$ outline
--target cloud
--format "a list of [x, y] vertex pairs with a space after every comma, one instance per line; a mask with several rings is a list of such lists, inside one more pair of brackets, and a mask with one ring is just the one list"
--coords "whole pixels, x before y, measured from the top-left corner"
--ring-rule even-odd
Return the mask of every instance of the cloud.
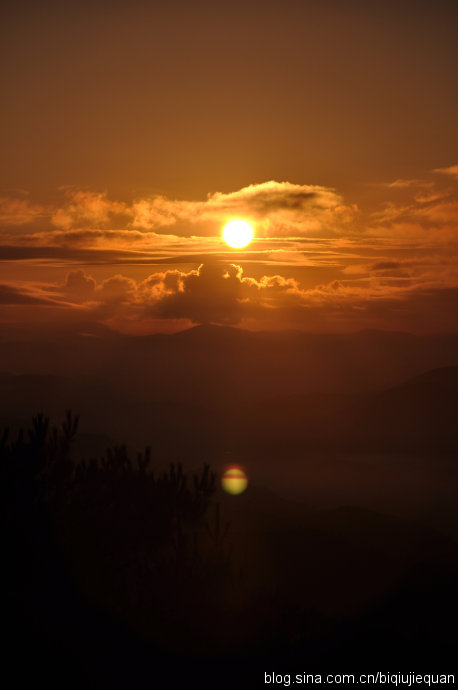
[[46, 215], [47, 211], [46, 207], [38, 204], [31, 203], [28, 199], [13, 197], [5, 197], [0, 197], [0, 223], [5, 226], [19, 226], [33, 223], [38, 219], [42, 218]]
[[[410, 243], [412, 248], [425, 244], [440, 247], [445, 251], [449, 253], [451, 244], [458, 244], [458, 200], [455, 180], [448, 180], [447, 185], [434, 183], [429, 184], [425, 191], [426, 183], [411, 180], [407, 191], [402, 192], [402, 198], [385, 200], [383, 204], [369, 215], [364, 232], [368, 235]], [[456, 166], [443, 170], [451, 175]]]
[[398, 179], [389, 183], [384, 183], [386, 187], [397, 189], [403, 189], [422, 184], [419, 180], [415, 179]]
[[223, 266], [219, 264], [200, 265], [198, 270], [183, 276], [178, 290], [163, 297], [157, 304], [157, 312], [161, 317], [186, 318], [196, 323], [238, 323], [248, 314], [259, 311], [274, 311], [288, 304], [298, 304], [305, 293], [296, 280], [279, 275], [263, 276], [259, 279], [245, 276], [241, 266], [234, 264]]
[[240, 322], [242, 316], [241, 291], [242, 286], [236, 267], [231, 267], [223, 274], [219, 265], [201, 266], [198, 271], [193, 272], [183, 277], [181, 289], [167, 295], [160, 299], [154, 311], [160, 318], [187, 318], [196, 323], [206, 323], [210, 322], [234, 324]]
[[104, 193], [97, 193], [89, 191], [76, 190], [70, 188], [65, 191], [66, 202], [63, 206], [55, 210], [51, 217], [51, 221], [55, 226], [63, 229], [104, 226], [116, 216], [121, 216], [128, 212], [127, 205], [122, 202], [109, 200]]
[[263, 275], [258, 278], [248, 275], [240, 265], [210, 262], [188, 271], [175, 269], [154, 272], [141, 281], [118, 274], [97, 282], [93, 276], [81, 269], [69, 271], [63, 283], [44, 286], [4, 286], [0, 294], [2, 304], [56, 307], [78, 322], [82, 317], [124, 332], [141, 333], [183, 328], [193, 324], [211, 323], [243, 326], [253, 328], [294, 328], [310, 330], [354, 330], [360, 328], [407, 328], [414, 331], [441, 329], [457, 331], [455, 309], [458, 305], [458, 275], [451, 259], [448, 267], [437, 262], [436, 269], [425, 262], [385, 260], [361, 266], [361, 274], [351, 270], [341, 273], [341, 278], [307, 288], [296, 279], [279, 274]]
[[40, 297], [32, 294], [28, 291], [8, 284], [0, 284], [0, 304], [5, 305], [47, 305], [45, 306], [54, 305], [57, 303], [44, 297]]
[[272, 213], [284, 211], [301, 212], [307, 212], [311, 209], [323, 209], [334, 208], [341, 203], [341, 198], [334, 190], [315, 185], [299, 185], [286, 182], [269, 181], [261, 184], [254, 184], [228, 194], [217, 192], [208, 196], [206, 208], [229, 214], [237, 213], [240, 208], [244, 208], [256, 217], [263, 218]]
[[382, 261], [377, 263], [372, 266], [372, 269], [376, 271], [385, 270], [389, 270], [396, 269], [400, 268], [401, 264], [399, 261]]
[[128, 304], [136, 300], [137, 290], [137, 283], [133, 280], [123, 275], [117, 274], [105, 280], [98, 286], [94, 289], [94, 296], [96, 300], [100, 300], [106, 304], [115, 304], [126, 303]]
[[62, 292], [79, 299], [83, 300], [93, 297], [96, 286], [96, 282], [94, 278], [86, 273], [83, 269], [77, 269], [71, 271], [67, 274], [65, 282], [62, 288]]
[[23, 245], [0, 245], [0, 261], [31, 261], [33, 260], [37, 262], [62, 261], [70, 263], [85, 263], [108, 264], [142, 262], [149, 263], [154, 263], [154, 257], [149, 253], [124, 250], [107, 249], [96, 249], [81, 247], [35, 245], [31, 244], [25, 244]]
[[4, 197], [0, 198], [0, 217], [6, 225], [22, 225], [43, 219], [63, 231], [103, 230], [148, 231], [155, 230], [162, 234], [164, 229], [173, 226], [178, 236], [190, 236], [197, 231], [204, 236], [215, 234], [215, 224], [220, 225], [233, 217], [243, 217], [257, 223], [260, 233], [269, 235], [269, 230], [275, 230], [283, 234], [286, 228], [293, 228], [297, 232], [315, 232], [321, 229], [324, 222], [339, 224], [351, 218], [357, 209], [355, 204], [345, 205], [341, 196], [333, 189], [317, 185], [305, 185], [270, 180], [262, 183], [253, 184], [235, 191], [226, 193], [220, 192], [209, 193], [206, 199], [199, 201], [170, 199], [163, 195], [137, 199], [130, 203], [109, 199], [106, 193], [72, 188], [65, 189], [63, 203], [45, 206], [31, 203], [28, 199]]
[[152, 273], [145, 279], [138, 281], [118, 274], [97, 283], [93, 276], [81, 269], [69, 271], [62, 285], [48, 285], [45, 289], [53, 294], [53, 298], [63, 300], [66, 304], [85, 305], [98, 320], [128, 315], [139, 320], [153, 317], [159, 319], [186, 319], [192, 323], [239, 323], [246, 312], [254, 308], [259, 309], [275, 310], [287, 302], [291, 304], [298, 301], [304, 293], [297, 280], [280, 275], [262, 276], [259, 280], [245, 275], [243, 269], [239, 265], [209, 262], [187, 272], [175, 269]]
[[434, 172], [443, 174], [451, 176], [458, 179], [458, 165], [453, 165], [448, 167], [442, 168], [438, 168], [434, 169]]
[[[435, 223], [455, 222], [458, 211], [456, 194], [452, 188], [455, 166], [439, 169], [448, 174], [448, 188], [438, 180], [400, 179], [379, 186], [375, 191], [383, 192], [384, 198], [372, 208], [361, 209], [353, 200], [345, 200], [334, 188], [317, 185], [280, 182], [272, 180], [247, 186], [233, 192], [211, 192], [202, 200], [173, 199], [161, 194], [128, 202], [109, 199], [106, 193], [68, 188], [61, 203], [47, 206], [35, 204], [24, 198], [4, 198], [0, 204], [5, 226], [12, 226], [8, 244], [17, 244], [12, 238], [20, 238], [22, 243], [33, 243], [40, 246], [64, 246], [92, 248], [132, 249], [134, 243], [139, 249], [156, 250], [161, 247], [173, 253], [187, 242], [194, 247], [199, 240], [203, 249], [208, 250], [210, 241], [221, 244], [220, 233], [222, 225], [231, 218], [241, 217], [254, 222], [256, 242], [286, 239], [361, 237], [367, 228], [372, 231], [376, 226], [378, 235], [390, 234], [392, 223], [418, 223], [419, 231]], [[28, 223], [33, 226], [21, 235], [14, 228]]]
[[148, 230], [179, 224], [215, 223], [222, 224], [232, 218], [242, 217], [258, 224], [258, 232], [268, 235], [273, 231], [281, 235], [294, 228], [294, 232], [316, 232], [322, 229], [325, 222], [337, 224], [348, 219], [356, 210], [356, 205], [344, 206], [341, 197], [333, 189], [315, 185], [300, 185], [287, 182], [268, 181], [260, 184], [254, 184], [236, 191], [228, 193], [216, 192], [208, 195], [206, 201], [174, 201], [161, 196], [141, 200], [133, 203], [133, 214], [132, 227]]

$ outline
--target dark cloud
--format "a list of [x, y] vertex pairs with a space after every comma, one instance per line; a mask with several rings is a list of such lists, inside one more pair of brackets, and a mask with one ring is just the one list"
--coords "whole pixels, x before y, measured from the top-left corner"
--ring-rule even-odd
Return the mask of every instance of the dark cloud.
[[[263, 217], [270, 213], [283, 210], [292, 211], [296, 211], [308, 209], [312, 204], [319, 208], [325, 206], [320, 203], [320, 198], [317, 192], [310, 192], [304, 191], [299, 187], [295, 188], [293, 187], [288, 189], [260, 189], [245, 197], [248, 210], [258, 216]], [[227, 204], [228, 210], [232, 206], [238, 206], [243, 195], [240, 195], [240, 198], [228, 199]]]
[[242, 317], [243, 309], [239, 300], [242, 292], [242, 286], [235, 266], [230, 266], [224, 274], [219, 264], [208, 264], [201, 266], [200, 271], [184, 276], [181, 290], [161, 298], [154, 310], [160, 318], [187, 318], [196, 323], [221, 323], [234, 324], [239, 322]]
[[65, 260], [98, 264], [119, 263], [138, 261], [151, 262], [152, 258], [147, 252], [137, 252], [125, 250], [103, 249], [95, 249], [79, 247], [57, 246], [0, 245], [0, 261], [25, 261], [33, 259], [41, 260], [46, 259]]
[[55, 305], [55, 303], [42, 297], [38, 297], [22, 291], [16, 287], [4, 284], [0, 284], [0, 304], [7, 305]]
[[72, 297], [76, 297], [79, 299], [92, 299], [96, 286], [96, 282], [94, 278], [86, 273], [83, 269], [76, 269], [68, 273], [62, 291]]
[[380, 271], [393, 269], [397, 269], [401, 267], [401, 263], [396, 261], [383, 261], [378, 263], [377, 263], [372, 266], [372, 270], [376, 271]]

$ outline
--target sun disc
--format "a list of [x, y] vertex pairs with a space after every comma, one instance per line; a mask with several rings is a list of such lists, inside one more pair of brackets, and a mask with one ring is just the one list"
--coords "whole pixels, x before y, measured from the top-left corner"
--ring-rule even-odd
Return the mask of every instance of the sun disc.
[[243, 220], [233, 220], [226, 224], [223, 229], [223, 238], [226, 243], [233, 248], [241, 248], [247, 246], [253, 238], [254, 233], [253, 229], [249, 223]]

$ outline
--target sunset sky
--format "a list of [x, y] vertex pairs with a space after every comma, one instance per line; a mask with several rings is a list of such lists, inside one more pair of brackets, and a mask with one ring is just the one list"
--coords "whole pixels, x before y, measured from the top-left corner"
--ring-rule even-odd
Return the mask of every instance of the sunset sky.
[[[1, 11], [2, 111], [2, 158], [0, 176], [0, 322], [11, 324], [71, 323], [84, 330], [99, 322], [125, 333], [173, 332], [200, 323], [226, 324], [252, 329], [297, 329], [315, 331], [352, 331], [366, 327], [432, 333], [458, 331], [458, 174], [457, 3], [450, 1], [359, 2], [355, 1], [216, 2], [113, 2], [5, 2]], [[250, 221], [256, 238], [243, 250], [230, 249], [221, 239], [223, 225], [233, 218]]]

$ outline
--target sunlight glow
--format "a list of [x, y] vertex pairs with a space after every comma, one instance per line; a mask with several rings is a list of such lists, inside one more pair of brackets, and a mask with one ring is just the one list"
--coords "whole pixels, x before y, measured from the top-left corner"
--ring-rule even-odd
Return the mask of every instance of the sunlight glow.
[[243, 467], [239, 465], [233, 464], [226, 466], [221, 481], [223, 489], [229, 494], [236, 495], [243, 493], [246, 489], [248, 485], [248, 477]]
[[254, 232], [252, 226], [247, 222], [243, 220], [233, 220], [226, 224], [223, 229], [223, 239], [228, 245], [234, 248], [241, 248], [247, 246], [253, 238]]

